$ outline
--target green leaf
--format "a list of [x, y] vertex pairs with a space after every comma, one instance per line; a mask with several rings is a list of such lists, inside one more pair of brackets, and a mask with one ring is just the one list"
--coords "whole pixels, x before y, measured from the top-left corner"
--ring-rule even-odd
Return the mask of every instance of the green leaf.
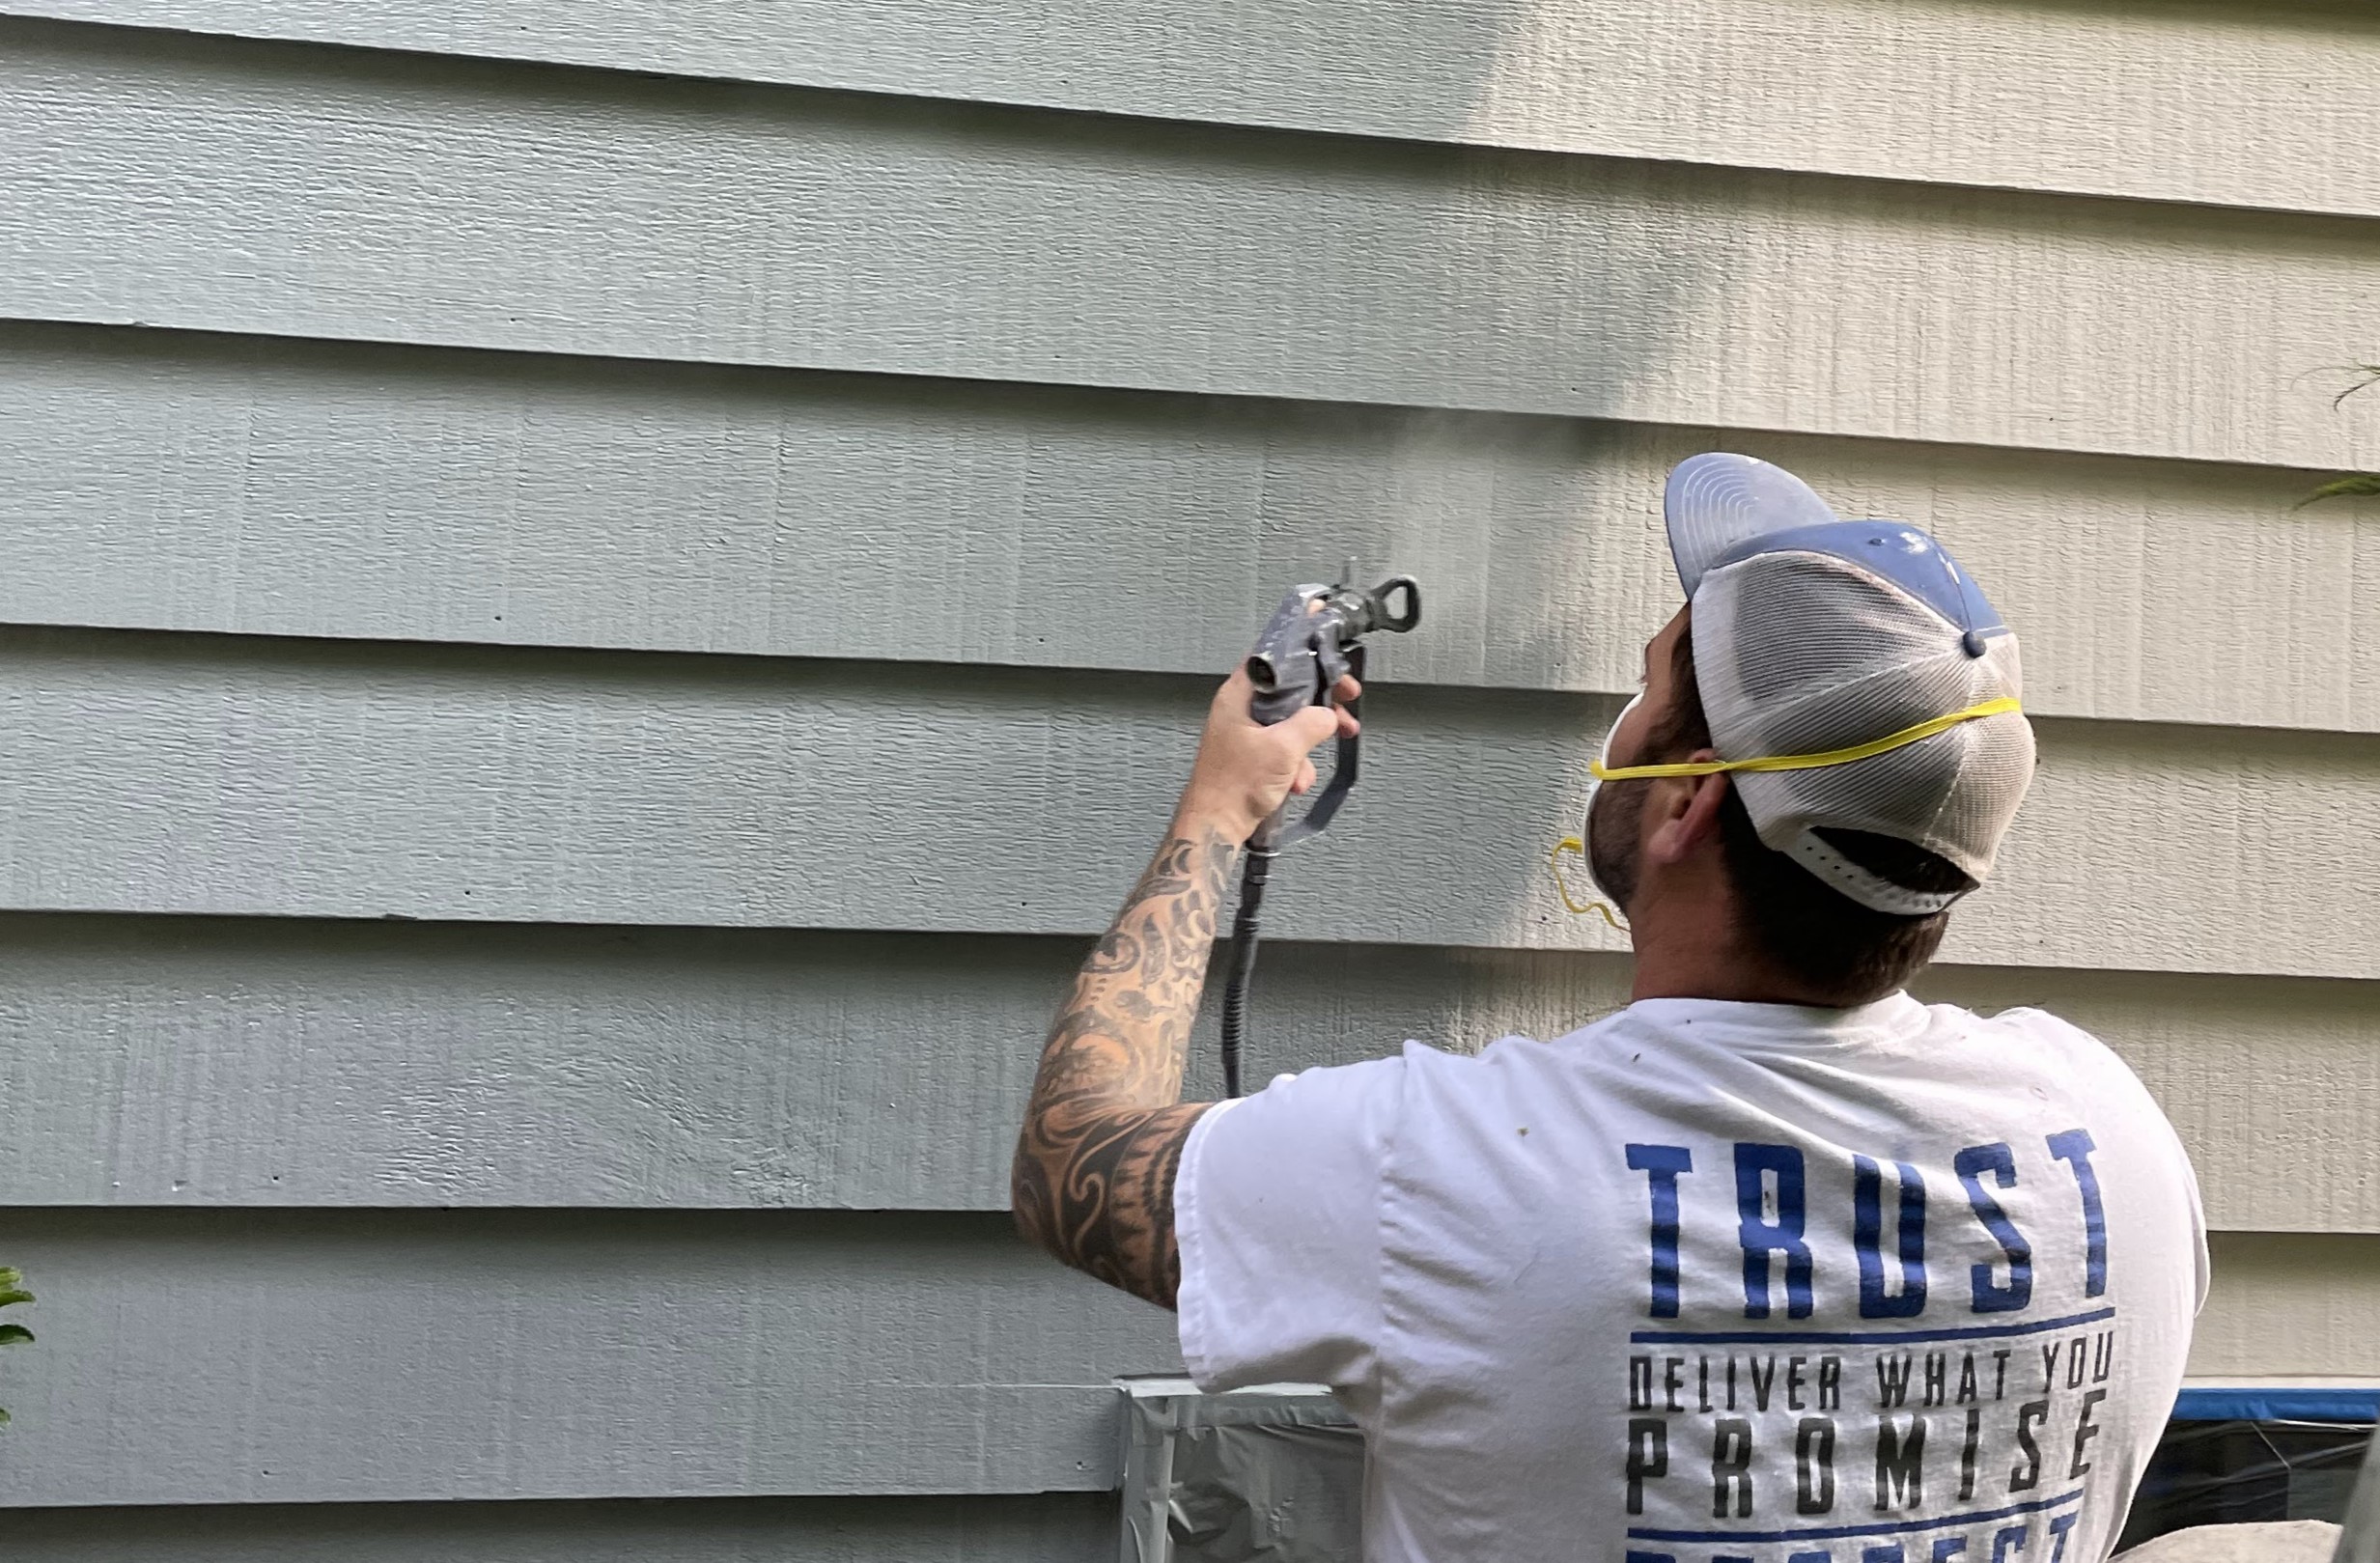
[[0, 1409], [0, 1427], [6, 1426], [10, 1419], [9, 1414], [4, 1409]]
[[0, 1291], [19, 1286], [23, 1279], [21, 1272], [12, 1268], [0, 1267]]
[[0, 1291], [0, 1307], [18, 1303], [35, 1301], [34, 1295], [27, 1291], [19, 1289]]
[[34, 1334], [23, 1326], [0, 1326], [0, 1346], [32, 1343], [35, 1339]]
[[2299, 502], [2298, 509], [2327, 499], [2342, 497], [2380, 496], [2380, 473], [2366, 473], [2346, 475], [2320, 486]]

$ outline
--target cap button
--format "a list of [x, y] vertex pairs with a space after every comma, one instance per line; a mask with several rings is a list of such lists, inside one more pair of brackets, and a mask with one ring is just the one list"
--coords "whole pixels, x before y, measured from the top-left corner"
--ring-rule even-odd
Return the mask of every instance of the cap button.
[[1971, 628], [1964, 632], [1960, 643], [1966, 655], [1973, 658], [1980, 658], [1986, 655], [1986, 646], [1984, 638], [1978, 631]]

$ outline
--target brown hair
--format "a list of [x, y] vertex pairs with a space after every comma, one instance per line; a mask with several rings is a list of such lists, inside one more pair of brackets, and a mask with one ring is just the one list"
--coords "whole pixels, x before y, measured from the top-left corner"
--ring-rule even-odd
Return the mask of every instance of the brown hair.
[[[1731, 782], [1720, 813], [1723, 860], [1742, 907], [1745, 935], [1759, 953], [1844, 1005], [1868, 1002], [1898, 990], [1932, 959], [1947, 927], [1948, 909], [1918, 917], [1878, 911], [1844, 897], [1788, 856], [1764, 845], [1742, 798]], [[1815, 832], [1835, 850], [1871, 872], [1910, 889], [1942, 892], [1972, 890], [1975, 881], [1941, 856], [1895, 837], [1820, 826]], [[1675, 760], [1713, 742], [1697, 686], [1690, 624], [1673, 643], [1673, 701], [1649, 734], [1648, 754]]]

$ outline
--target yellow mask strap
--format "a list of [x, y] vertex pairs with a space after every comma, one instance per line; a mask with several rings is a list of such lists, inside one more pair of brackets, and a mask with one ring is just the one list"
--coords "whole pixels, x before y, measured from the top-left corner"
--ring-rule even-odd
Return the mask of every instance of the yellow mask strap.
[[[1929, 719], [1884, 738], [1837, 749], [1808, 754], [1606, 768], [1599, 760], [1591, 764], [1592, 774], [1600, 781], [1700, 776], [1727, 772], [1768, 772], [1814, 768], [1855, 762], [1879, 755], [1937, 735], [1964, 722], [2021, 711], [2021, 702], [2015, 697], [2000, 697], [1958, 712]], [[1554, 850], [1577, 846], [1574, 837]]]
[[1560, 897], [1566, 908], [1573, 914], [1599, 913], [1610, 926], [1621, 933], [1629, 933], [1628, 925], [1620, 921], [1607, 904], [1599, 900], [1583, 904], [1577, 902], [1569, 892], [1562, 871], [1561, 858], [1564, 852], [1577, 852], [1583, 860], [1586, 855], [1585, 846], [1579, 837], [1568, 837], [1556, 844], [1549, 857], [1549, 864]]

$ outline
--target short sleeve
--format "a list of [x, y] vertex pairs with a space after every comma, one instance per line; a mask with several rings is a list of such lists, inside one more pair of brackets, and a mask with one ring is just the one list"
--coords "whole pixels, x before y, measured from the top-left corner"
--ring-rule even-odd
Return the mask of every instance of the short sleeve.
[[1380, 1206], [1383, 1161], [1402, 1094], [1405, 1060], [1391, 1058], [1281, 1076], [1261, 1093], [1218, 1106], [1193, 1125], [1176, 1179], [1175, 1213], [1182, 1267], [1179, 1305], [1180, 1341], [1190, 1374], [1202, 1389], [1215, 1390], [1266, 1382], [1303, 1382], [1356, 1389], [1373, 1375], [1380, 1326]]

